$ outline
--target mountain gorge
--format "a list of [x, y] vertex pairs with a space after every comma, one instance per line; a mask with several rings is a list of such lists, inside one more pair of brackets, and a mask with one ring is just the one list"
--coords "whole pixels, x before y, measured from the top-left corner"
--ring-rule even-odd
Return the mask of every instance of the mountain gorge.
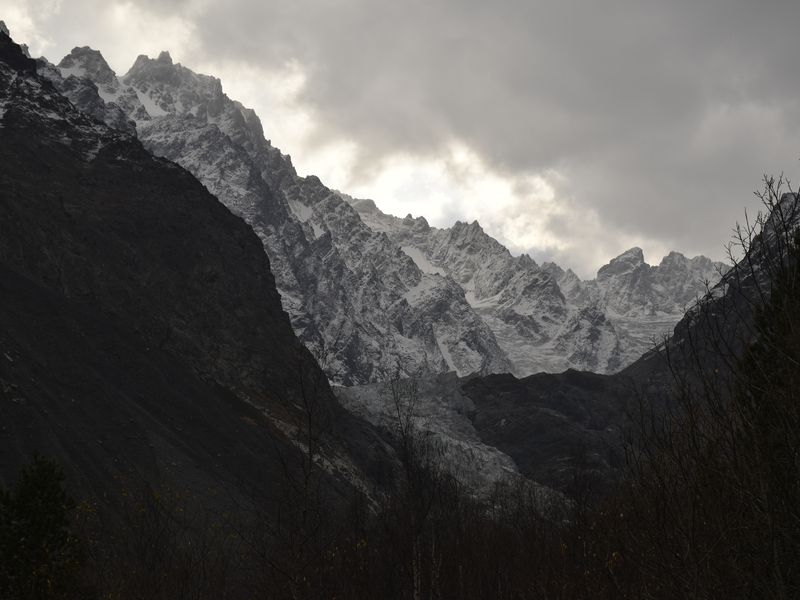
[[611, 373], [629, 364], [678, 321], [686, 305], [704, 291], [704, 282], [716, 280], [720, 266], [702, 257], [689, 260], [674, 252], [657, 267], [650, 267], [632, 250], [603, 267], [595, 280], [586, 283], [552, 263], [538, 264], [526, 255], [515, 257], [476, 224], [457, 223], [449, 229], [430, 228], [424, 218], [401, 219], [381, 213], [371, 201], [358, 201], [327, 187], [315, 176], [299, 177], [290, 160], [266, 139], [258, 115], [224, 95], [219, 79], [194, 73], [164, 53], [154, 60], [141, 55], [127, 74], [118, 78], [97, 50], [77, 47], [56, 66], [39, 59], [41, 72], [83, 111], [118, 129], [135, 133], [149, 151], [174, 161], [193, 173], [222, 203], [253, 227], [268, 254], [284, 307], [300, 340], [316, 355], [332, 383], [350, 385], [387, 380], [395, 375], [422, 376], [454, 371], [459, 375], [512, 372], [518, 375], [575, 368]]
[[784, 193], [784, 180], [765, 178], [764, 213], [739, 231], [733, 267], [673, 252], [649, 266], [640, 247], [628, 249], [584, 281], [568, 268], [512, 254], [476, 222], [434, 228], [422, 217], [387, 215], [373, 202], [327, 188], [316, 176], [299, 177], [290, 160], [266, 139], [258, 115], [224, 94], [219, 79], [191, 72], [163, 53], [155, 59], [142, 56], [119, 78], [95, 49], [77, 47], [56, 66], [14, 43], [0, 20], [0, 598], [164, 599], [432, 598], [790, 598], [800, 591], [798, 336], [800, 264], [800, 194]]

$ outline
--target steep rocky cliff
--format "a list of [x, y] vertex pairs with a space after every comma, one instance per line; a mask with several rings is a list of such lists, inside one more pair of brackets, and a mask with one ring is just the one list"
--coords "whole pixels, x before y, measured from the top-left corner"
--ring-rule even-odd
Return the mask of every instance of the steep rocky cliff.
[[[368, 447], [380, 456], [382, 446], [367, 428], [338, 406], [319, 367], [295, 335], [280, 300], [262, 245], [249, 226], [218, 202], [192, 175], [174, 163], [151, 155], [131, 133], [111, 128], [76, 109], [4, 33], [0, 32], [0, 424], [0, 479], [7, 482], [35, 450], [53, 456], [63, 464], [73, 485], [94, 498], [105, 498], [127, 478], [179, 490], [216, 506], [253, 502], [287, 485], [286, 474], [302, 456], [303, 403], [312, 399], [329, 420], [322, 448], [331, 491], [357, 485], [369, 460]], [[336, 440], [335, 431], [348, 441], [346, 448]]]

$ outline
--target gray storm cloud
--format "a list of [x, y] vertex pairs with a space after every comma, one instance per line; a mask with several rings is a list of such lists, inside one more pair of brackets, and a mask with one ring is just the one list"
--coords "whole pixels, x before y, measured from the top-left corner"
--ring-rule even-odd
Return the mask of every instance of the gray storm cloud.
[[451, 137], [461, 139], [497, 170], [511, 174], [556, 169], [566, 174], [572, 204], [594, 209], [608, 229], [659, 240], [685, 251], [718, 254], [735, 220], [740, 218], [764, 172], [794, 171], [800, 151], [800, 80], [793, 75], [800, 52], [800, 5], [796, 2], [560, 2], [439, 0], [374, 3], [362, 0], [265, 3], [242, 0], [211, 5], [196, 21], [201, 50], [237, 60], [299, 60], [310, 72], [303, 98], [319, 112], [323, 136], [356, 138], [366, 162], [400, 151], [434, 155]]
[[[294, 60], [308, 75], [300, 100], [314, 110], [319, 143], [345, 138], [357, 141], [360, 170], [366, 173], [397, 152], [435, 157], [455, 139], [471, 147], [491, 169], [510, 178], [555, 171], [561, 174], [557, 191], [573, 212], [592, 211], [598, 215], [597, 228], [606, 231], [605, 246], [613, 246], [613, 235], [656, 240], [663, 247], [719, 257], [734, 221], [755, 204], [752, 194], [764, 172], [796, 172], [800, 146], [800, 81], [795, 75], [800, 49], [800, 2], [749, 2], [730, 0], [650, 2], [415, 0], [378, 2], [365, 0], [296, 0], [278, 3], [253, 0], [157, 2], [139, 0], [139, 9], [186, 21], [192, 33], [191, 58], [198, 61], [221, 60], [245, 64], [279, 66]], [[551, 226], [569, 236], [569, 222], [555, 217]]]

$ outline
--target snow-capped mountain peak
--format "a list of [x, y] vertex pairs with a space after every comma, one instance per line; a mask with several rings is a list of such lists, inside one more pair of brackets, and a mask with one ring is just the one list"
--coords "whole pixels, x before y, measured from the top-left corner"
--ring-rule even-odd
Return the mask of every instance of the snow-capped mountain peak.
[[89, 47], [86, 46], [82, 47], [75, 47], [70, 54], [64, 57], [58, 65], [59, 70], [64, 78], [74, 74], [77, 77], [83, 77], [91, 79], [97, 85], [108, 85], [116, 82], [116, 74], [110, 67], [100, 52]]
[[645, 265], [644, 257], [642, 249], [638, 247], [633, 247], [614, 258], [606, 265], [599, 269], [597, 275], [598, 279], [601, 279], [620, 274], [629, 273]]

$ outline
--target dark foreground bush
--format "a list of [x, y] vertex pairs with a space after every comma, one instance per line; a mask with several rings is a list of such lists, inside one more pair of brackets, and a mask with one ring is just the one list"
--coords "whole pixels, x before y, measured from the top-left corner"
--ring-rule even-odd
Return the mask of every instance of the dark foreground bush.
[[81, 561], [78, 540], [71, 530], [71, 513], [75, 505], [63, 489], [63, 475], [57, 464], [37, 455], [22, 471], [13, 490], [0, 490], [0, 597], [16, 600], [77, 597], [82, 592], [78, 583], [78, 577]]

